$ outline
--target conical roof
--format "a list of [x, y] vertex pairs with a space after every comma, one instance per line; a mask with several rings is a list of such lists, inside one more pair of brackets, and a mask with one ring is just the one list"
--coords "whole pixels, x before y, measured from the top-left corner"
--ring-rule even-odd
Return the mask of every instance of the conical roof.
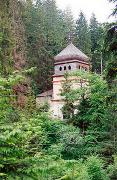
[[89, 58], [82, 52], [71, 43], [67, 46], [67, 47], [60, 52], [57, 56], [55, 56], [54, 60], [57, 61], [72, 60], [79, 60], [88, 62], [89, 60]]

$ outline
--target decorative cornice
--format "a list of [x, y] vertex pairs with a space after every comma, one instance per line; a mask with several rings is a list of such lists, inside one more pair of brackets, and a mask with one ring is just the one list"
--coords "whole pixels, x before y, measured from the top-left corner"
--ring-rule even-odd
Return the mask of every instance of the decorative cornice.
[[76, 62], [82, 64], [89, 65], [90, 67], [90, 63], [83, 61], [75, 59], [68, 59], [70, 60], [59, 61], [55, 62], [54, 65], [67, 64]]

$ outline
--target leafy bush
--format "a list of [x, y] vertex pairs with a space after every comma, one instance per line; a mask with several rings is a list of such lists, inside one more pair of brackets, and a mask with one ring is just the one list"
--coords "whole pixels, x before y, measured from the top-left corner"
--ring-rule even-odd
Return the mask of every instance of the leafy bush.
[[60, 132], [61, 135], [60, 142], [62, 145], [62, 151], [61, 153], [63, 158], [66, 159], [77, 159], [81, 158], [83, 154], [84, 140], [80, 133], [79, 129], [74, 127], [75, 126], [69, 125], [67, 125], [63, 127]]
[[107, 171], [108, 175], [110, 179], [110, 180], [114, 180], [117, 179], [117, 156], [114, 156], [114, 163], [108, 166]]
[[88, 173], [90, 177], [91, 180], [98, 180], [96, 179], [101, 180], [108, 180], [109, 179], [106, 174], [103, 168], [103, 165], [102, 160], [99, 159], [99, 158], [92, 156], [88, 158], [85, 164], [86, 164]]

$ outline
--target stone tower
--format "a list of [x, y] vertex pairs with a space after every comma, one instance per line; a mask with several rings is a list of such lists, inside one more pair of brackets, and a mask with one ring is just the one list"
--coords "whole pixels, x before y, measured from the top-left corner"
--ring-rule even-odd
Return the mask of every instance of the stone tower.
[[64, 80], [64, 73], [67, 72], [79, 70], [89, 71], [89, 68], [90, 66], [88, 57], [77, 48], [71, 43], [69, 45], [56, 56], [55, 55], [54, 62], [55, 60], [54, 67], [53, 84], [53, 89], [52, 102], [52, 106], [51, 106], [53, 114], [53, 117], [57, 117], [63, 119], [62, 108], [64, 104], [64, 101], [60, 94], [61, 94], [62, 84], [62, 83]]
[[[62, 85], [65, 79], [64, 76], [65, 72], [69, 72], [79, 70], [79, 71], [83, 70], [85, 71], [89, 71], [90, 66], [89, 59], [86, 55], [77, 48], [71, 43], [67, 46], [67, 47], [60, 52], [54, 59], [54, 66], [53, 85], [53, 89], [38, 95], [36, 99], [38, 105], [39, 104], [43, 104], [47, 101], [50, 106], [50, 111], [52, 115], [52, 117], [57, 118], [63, 119], [62, 107], [64, 106], [64, 100], [61, 96]], [[73, 84], [75, 86], [72, 88], [76, 87], [76, 88], [80, 87]]]

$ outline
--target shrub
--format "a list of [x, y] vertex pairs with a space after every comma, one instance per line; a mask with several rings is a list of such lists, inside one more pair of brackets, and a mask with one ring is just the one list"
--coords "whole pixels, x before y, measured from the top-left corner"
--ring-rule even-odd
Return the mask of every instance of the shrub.
[[88, 158], [85, 164], [86, 164], [88, 172], [89, 175], [91, 180], [108, 180], [109, 179], [106, 174], [103, 168], [103, 165], [102, 160], [95, 156], [92, 156]]

